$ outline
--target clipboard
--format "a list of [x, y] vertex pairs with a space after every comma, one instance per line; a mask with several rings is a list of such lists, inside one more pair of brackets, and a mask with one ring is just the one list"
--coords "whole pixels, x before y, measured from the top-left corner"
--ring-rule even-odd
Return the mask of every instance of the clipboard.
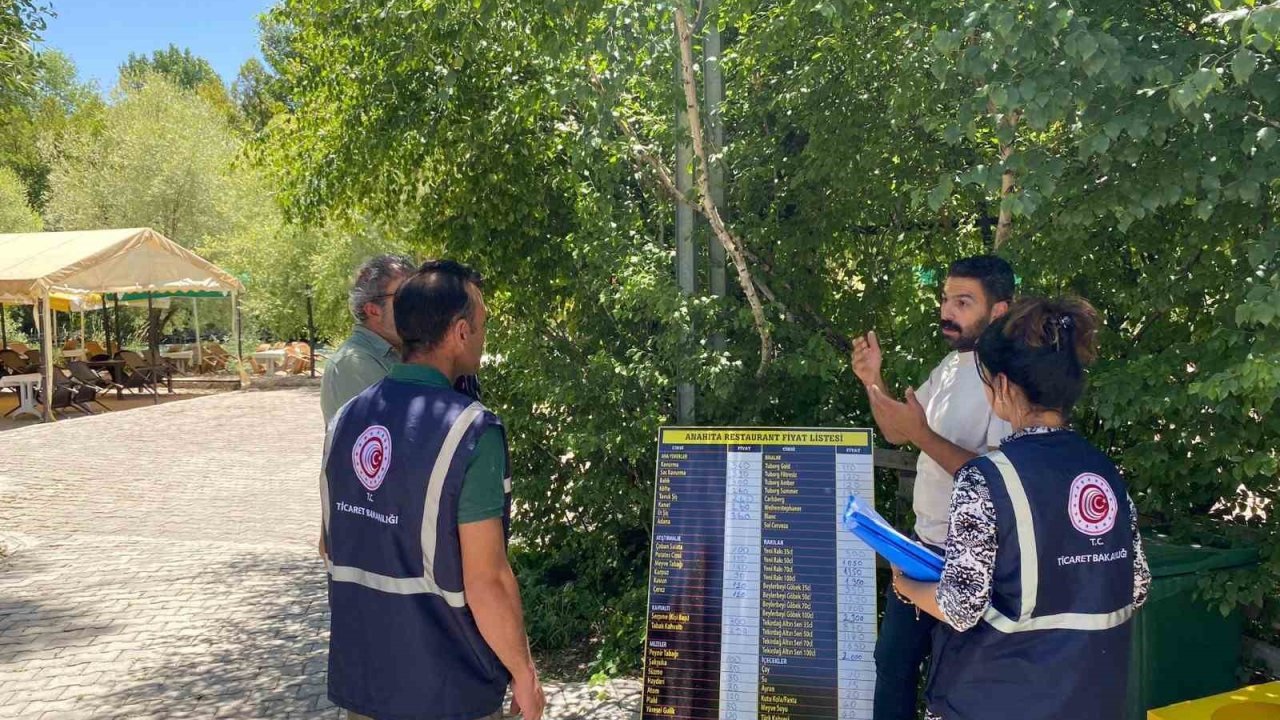
[[924, 582], [936, 582], [940, 580], [944, 562], [941, 556], [907, 537], [887, 523], [870, 505], [851, 495], [842, 518], [845, 528], [910, 578]]

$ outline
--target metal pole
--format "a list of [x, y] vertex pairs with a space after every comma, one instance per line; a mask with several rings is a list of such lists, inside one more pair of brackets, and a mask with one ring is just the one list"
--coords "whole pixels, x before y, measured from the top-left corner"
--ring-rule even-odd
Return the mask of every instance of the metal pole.
[[[721, 156], [724, 145], [724, 127], [722, 114], [723, 96], [723, 78], [721, 70], [721, 56], [720, 35], [718, 27], [718, 0], [705, 0], [705, 22], [706, 32], [703, 45], [704, 67], [705, 109], [707, 136], [708, 165], [707, 170], [711, 201], [725, 217], [723, 167]], [[709, 232], [709, 278], [710, 290], [713, 296], [722, 297], [726, 296], [726, 251], [713, 232]], [[710, 338], [713, 350], [721, 351], [725, 350], [725, 338], [723, 332], [714, 332]]]
[[41, 305], [42, 330], [41, 335], [42, 356], [44, 365], [44, 421], [54, 421], [52, 406], [53, 398], [55, 388], [53, 372], [54, 368], [52, 333], [53, 325], [49, 293], [46, 289]]
[[156, 371], [160, 366], [160, 359], [158, 349], [158, 339], [154, 319], [153, 294], [148, 290], [147, 297], [148, 321], [148, 347], [149, 361], [152, 365], [153, 404], [158, 404], [158, 384], [159, 378]]
[[241, 320], [240, 309], [237, 292], [231, 292], [231, 298], [233, 306], [232, 320], [233, 324], [233, 330], [236, 342], [236, 349], [237, 365], [240, 381], [242, 388], [245, 379], [244, 362], [241, 340]]
[[315, 356], [315, 332], [313, 310], [313, 289], [309, 286], [306, 292], [306, 300], [308, 331], [308, 337], [310, 373], [310, 377], [314, 379], [316, 377]]
[[[675, 82], [677, 90], [676, 119], [675, 179], [677, 191], [687, 199], [692, 189], [692, 167], [693, 156], [689, 130], [689, 122], [684, 98], [681, 65], [678, 49], [675, 65]], [[692, 237], [693, 223], [693, 209], [687, 202], [677, 201], [676, 206], [675, 231], [676, 257], [676, 271], [679, 288], [684, 295], [695, 294], [695, 250]], [[681, 424], [692, 424], [695, 420], [695, 393], [693, 384], [684, 379], [689, 374], [684, 366], [677, 368], [677, 421]]]
[[0, 349], [7, 349], [8, 344], [7, 339], [7, 323], [6, 318], [7, 312], [3, 304], [0, 302]]
[[195, 330], [195, 345], [193, 353], [193, 361], [196, 374], [198, 374], [201, 365], [202, 349], [200, 334], [200, 328], [198, 308], [198, 298], [193, 296], [192, 301], [193, 322]]
[[86, 337], [85, 328], [85, 314], [83, 305], [82, 303], [80, 310], [80, 336], [79, 349], [83, 351], [85, 350], [85, 341]]

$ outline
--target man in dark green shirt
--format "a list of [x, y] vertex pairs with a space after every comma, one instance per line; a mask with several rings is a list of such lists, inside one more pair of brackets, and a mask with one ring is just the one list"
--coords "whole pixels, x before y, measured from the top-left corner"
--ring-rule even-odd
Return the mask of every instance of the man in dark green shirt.
[[[463, 524], [502, 517], [504, 512], [505, 492], [505, 478], [509, 477], [502, 434], [498, 427], [489, 427], [481, 436], [468, 463], [460, 496], [457, 518], [459, 524]], [[455, 386], [437, 369], [429, 365], [401, 363], [393, 366], [387, 375], [389, 379], [412, 384], [438, 388], [451, 388]]]
[[505, 431], [499, 418], [472, 397], [455, 389], [459, 379], [477, 372], [484, 349], [487, 313], [479, 274], [453, 261], [432, 261], [402, 282], [394, 312], [404, 362], [393, 365], [386, 377], [339, 408], [327, 431], [321, 487], [324, 553], [330, 577], [330, 631], [329, 698], [356, 719], [388, 716], [438, 719], [499, 720], [503, 691], [510, 682], [514, 711], [528, 720], [541, 720], [545, 699], [525, 634], [519, 590], [507, 554], [510, 513], [510, 478]]

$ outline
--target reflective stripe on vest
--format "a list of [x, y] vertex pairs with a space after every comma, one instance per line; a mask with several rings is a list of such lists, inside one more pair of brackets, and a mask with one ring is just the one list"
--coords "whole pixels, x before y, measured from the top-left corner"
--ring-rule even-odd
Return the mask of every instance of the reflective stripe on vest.
[[1020, 579], [1021, 591], [1020, 614], [1016, 620], [1008, 617], [990, 605], [982, 618], [999, 632], [1010, 633], [1059, 629], [1089, 631], [1110, 629], [1124, 623], [1132, 616], [1134, 609], [1132, 603], [1111, 613], [1063, 613], [1031, 618], [1037, 601], [1039, 560], [1032, 511], [1021, 479], [1013, 465], [1001, 451], [994, 451], [987, 456], [1001, 474], [1013, 510], [1020, 555]]
[[[391, 594], [434, 594], [440, 596], [452, 607], [461, 608], [466, 606], [465, 593], [445, 590], [439, 587], [434, 578], [433, 562], [436, 548], [439, 506], [445, 480], [457, 449], [470, 426], [484, 411], [484, 405], [475, 401], [463, 411], [454, 422], [442, 445], [432, 470], [427, 486], [421, 533], [424, 575], [420, 577], [398, 578], [371, 572], [356, 567], [335, 565], [326, 557], [326, 565], [332, 580], [340, 582], [350, 582]], [[327, 526], [329, 501], [327, 485], [322, 473], [321, 488]], [[326, 466], [328, 452], [326, 448]]]

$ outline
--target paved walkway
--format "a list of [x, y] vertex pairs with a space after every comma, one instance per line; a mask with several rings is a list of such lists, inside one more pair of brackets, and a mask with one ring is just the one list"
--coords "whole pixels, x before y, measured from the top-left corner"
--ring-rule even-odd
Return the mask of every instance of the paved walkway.
[[[315, 388], [236, 392], [0, 433], [0, 541], [10, 552], [0, 563], [0, 718], [337, 718], [338, 712], [324, 699], [327, 613], [322, 572], [313, 548], [318, 502], [316, 476], [322, 436]], [[625, 680], [600, 688], [568, 683], [548, 686], [552, 719], [630, 720], [639, 701], [638, 684]]]

